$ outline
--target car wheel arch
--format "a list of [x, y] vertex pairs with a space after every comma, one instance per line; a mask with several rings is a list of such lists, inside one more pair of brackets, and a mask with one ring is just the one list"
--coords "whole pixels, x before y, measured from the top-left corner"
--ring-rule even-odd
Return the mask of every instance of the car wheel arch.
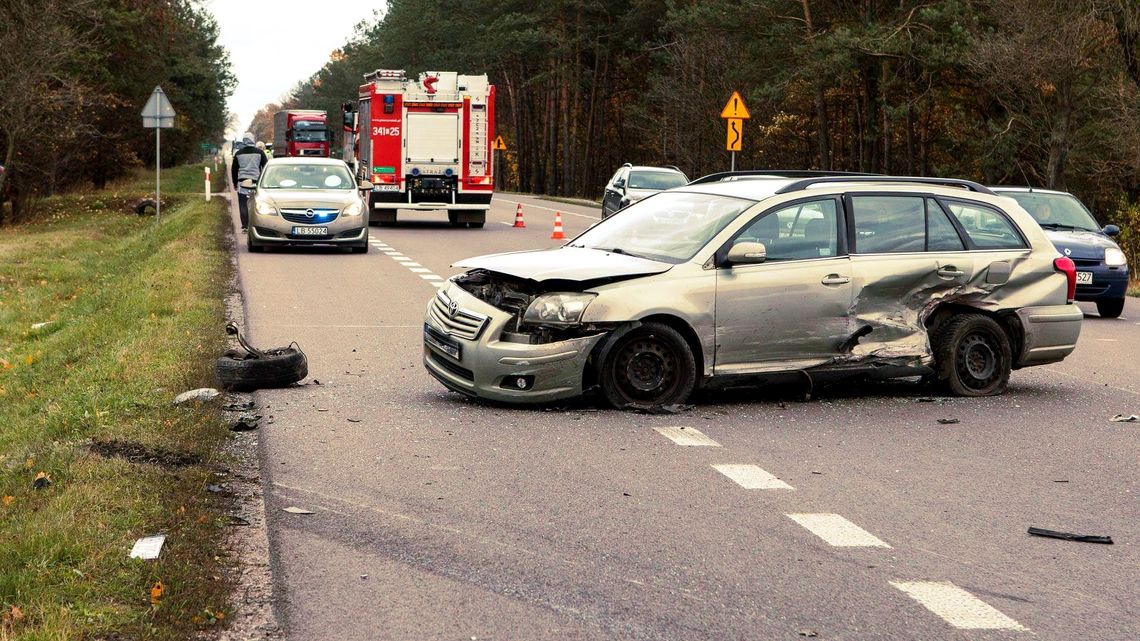
[[641, 318], [622, 323], [610, 331], [605, 339], [598, 342], [588, 360], [590, 366], [586, 368], [586, 377], [583, 382], [584, 389], [592, 386], [597, 383], [598, 370], [612, 348], [623, 335], [647, 323], [659, 323], [668, 326], [678, 332], [684, 339], [693, 355], [698, 375], [698, 387], [702, 387], [705, 377], [705, 355], [697, 333], [689, 323], [682, 318], [669, 314], [657, 313]]
[[927, 330], [928, 338], [934, 336], [938, 331], [941, 325], [954, 316], [962, 314], [978, 314], [992, 318], [1004, 331], [1009, 342], [1015, 368], [1021, 359], [1025, 341], [1025, 332], [1020, 319], [1015, 310], [997, 312], [957, 302], [948, 302], [937, 305], [926, 317], [924, 323]]

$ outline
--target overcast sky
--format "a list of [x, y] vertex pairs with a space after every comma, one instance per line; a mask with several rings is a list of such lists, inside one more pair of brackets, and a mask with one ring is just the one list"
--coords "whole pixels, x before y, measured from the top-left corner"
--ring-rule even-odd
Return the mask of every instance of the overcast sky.
[[[239, 82], [229, 101], [229, 109], [239, 115], [240, 128], [247, 127], [257, 110], [268, 103], [277, 101], [300, 81], [309, 77], [323, 66], [332, 51], [343, 45], [358, 22], [372, 17], [374, 11], [382, 9], [386, 3], [380, 0], [208, 0], [206, 5], [217, 19], [220, 30], [219, 42], [230, 54], [233, 72]], [[227, 132], [232, 138], [242, 132]]]

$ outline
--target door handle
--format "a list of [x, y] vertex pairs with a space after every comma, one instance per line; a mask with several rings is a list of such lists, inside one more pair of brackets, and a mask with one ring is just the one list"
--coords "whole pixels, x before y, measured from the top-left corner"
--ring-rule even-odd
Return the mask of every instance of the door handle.
[[965, 272], [957, 269], [956, 266], [948, 266], [942, 267], [936, 272], [940, 277], [949, 278], [957, 278], [965, 275]]
[[820, 282], [825, 285], [835, 285], [846, 284], [850, 282], [850, 278], [848, 277], [833, 273], [826, 276]]

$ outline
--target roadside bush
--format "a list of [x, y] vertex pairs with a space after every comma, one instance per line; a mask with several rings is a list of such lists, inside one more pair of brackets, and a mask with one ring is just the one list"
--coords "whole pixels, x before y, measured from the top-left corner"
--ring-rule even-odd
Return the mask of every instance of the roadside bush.
[[1128, 203], [1122, 200], [1111, 217], [1109, 222], [1118, 225], [1122, 230], [1116, 241], [1124, 252], [1127, 257], [1130, 267], [1135, 271], [1140, 263], [1140, 203]]

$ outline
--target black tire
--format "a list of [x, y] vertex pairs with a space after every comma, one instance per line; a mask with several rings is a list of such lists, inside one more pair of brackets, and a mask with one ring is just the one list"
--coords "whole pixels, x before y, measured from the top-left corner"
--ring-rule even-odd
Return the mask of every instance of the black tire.
[[1122, 314], [1125, 304], [1125, 297], [1118, 299], [1097, 299], [1096, 304], [1099, 315], [1103, 318], [1117, 318]]
[[472, 223], [467, 223], [468, 227], [471, 228], [480, 229], [484, 228], [485, 224], [485, 222], [470, 222]]
[[696, 386], [696, 366], [694, 356], [687, 342], [676, 330], [664, 324], [649, 322], [615, 338], [613, 344], [607, 347], [600, 367], [599, 378], [602, 390], [609, 403], [619, 409], [629, 406], [653, 406], [685, 403]]
[[936, 375], [941, 383], [954, 395], [975, 397], [998, 395], [1006, 390], [1012, 366], [1012, 352], [1008, 336], [998, 323], [990, 317], [979, 314], [961, 314], [950, 318], [940, 327], [933, 343]]
[[374, 210], [377, 218], [377, 224], [382, 227], [393, 226], [396, 224], [397, 218], [397, 209], [381, 209], [379, 210]]
[[458, 222], [458, 212], [448, 212], [448, 220], [451, 226], [459, 228], [465, 227], [465, 223]]
[[224, 389], [238, 391], [286, 387], [305, 378], [308, 374], [306, 357], [299, 349], [292, 347], [283, 347], [264, 351], [265, 356], [261, 358], [241, 358], [242, 353], [232, 350], [216, 360], [216, 373], [219, 383]]
[[352, 253], [363, 254], [368, 253], [369, 249], [369, 245], [366, 243], [359, 246], [355, 246], [351, 247]]

